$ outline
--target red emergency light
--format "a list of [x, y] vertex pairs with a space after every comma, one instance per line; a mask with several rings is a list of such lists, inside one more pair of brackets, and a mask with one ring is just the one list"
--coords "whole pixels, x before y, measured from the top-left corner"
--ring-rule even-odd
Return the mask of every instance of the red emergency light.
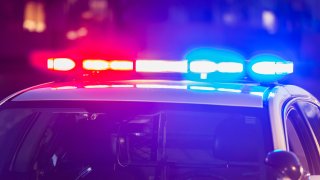
[[90, 59], [88, 60], [84, 60], [82, 64], [83, 69], [86, 70], [92, 70], [101, 71], [109, 69], [109, 62], [105, 60], [94, 60]]
[[48, 59], [48, 63], [47, 65], [48, 69], [58, 71], [69, 71], [75, 68], [76, 65], [74, 61], [68, 58], [50, 58]]

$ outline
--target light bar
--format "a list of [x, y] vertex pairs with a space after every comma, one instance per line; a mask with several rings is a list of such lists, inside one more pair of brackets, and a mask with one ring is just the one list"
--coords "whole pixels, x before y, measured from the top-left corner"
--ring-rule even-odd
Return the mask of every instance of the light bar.
[[97, 70], [95, 71], [107, 70], [109, 67], [109, 62], [105, 60], [97, 60], [87, 59], [89, 60], [84, 60], [83, 63], [83, 69], [86, 70]]
[[[185, 58], [189, 60], [144, 60], [140, 59], [136, 60], [115, 60], [93, 59], [86, 59], [82, 61], [82, 67], [77, 67], [77, 72], [85, 69], [84, 73], [89, 73], [86, 71], [134, 71], [138, 73], [181, 73], [180, 77], [190, 80], [200, 80], [200, 79], [213, 82], [226, 82], [237, 81], [245, 77], [262, 83], [265, 82], [275, 82], [288, 74], [293, 73], [293, 63], [273, 54], [261, 54], [253, 57], [250, 61], [246, 62], [244, 58], [238, 54], [227, 51], [214, 50], [209, 49], [193, 52]], [[68, 71], [75, 68], [76, 64], [72, 59], [66, 58], [50, 58], [47, 63], [49, 69], [59, 71]], [[156, 88], [164, 88], [160, 85], [146, 85]], [[126, 73], [123, 75], [135, 75], [131, 72], [130, 73]], [[159, 74], [166, 78], [168, 74]], [[97, 88], [95, 85], [93, 88]]]
[[50, 58], [49, 60], [48, 58], [47, 65], [48, 69], [58, 71], [67, 71], [71, 70], [75, 68], [75, 62], [72, 60], [68, 58]]
[[133, 70], [133, 63], [132, 61], [120, 60], [113, 60], [115, 61], [111, 61], [110, 64], [110, 69], [115, 70], [127, 71], [128, 70]]
[[150, 72], [169, 73], [175, 72], [180, 73], [186, 73], [188, 68], [188, 64], [186, 60], [180, 61], [174, 61], [166, 60], [168, 61], [162, 60], [137, 60], [136, 63], [136, 72]]
[[253, 72], [258, 73], [256, 74], [273, 75], [288, 74], [293, 73], [293, 63], [288, 61], [284, 62], [258, 62], [254, 64], [253, 64], [252, 68]]

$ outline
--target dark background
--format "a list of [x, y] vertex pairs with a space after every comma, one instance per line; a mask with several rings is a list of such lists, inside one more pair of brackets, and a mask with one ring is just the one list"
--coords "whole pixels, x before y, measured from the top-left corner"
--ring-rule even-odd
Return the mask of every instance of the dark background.
[[320, 81], [320, 0], [191, 0], [53, 0], [0, 0], [0, 7], [0, 99], [18, 90], [40, 83], [54, 79], [50, 74], [46, 73], [44, 64], [47, 57], [76, 56], [93, 56], [100, 55], [112, 57], [134, 57], [156, 59], [182, 59], [187, 52], [196, 47], [215, 47], [232, 49], [242, 54], [248, 59], [258, 53], [269, 52], [279, 55], [295, 62], [295, 74], [288, 79], [288, 83], [301, 86], [320, 98], [320, 89], [318, 85]]

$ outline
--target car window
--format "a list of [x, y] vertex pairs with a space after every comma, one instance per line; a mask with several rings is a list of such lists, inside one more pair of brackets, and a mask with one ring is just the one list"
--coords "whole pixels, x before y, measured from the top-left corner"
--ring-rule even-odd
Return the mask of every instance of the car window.
[[300, 102], [298, 103], [305, 118], [306, 118], [310, 125], [313, 131], [315, 136], [316, 136], [318, 142], [320, 142], [320, 111], [318, 106], [312, 103], [308, 102]]
[[293, 123], [293, 121], [297, 121], [297, 117], [298, 119], [296, 112], [293, 112], [294, 110], [293, 111], [289, 113], [288, 119], [286, 120], [286, 124], [288, 140], [289, 150], [295, 153], [301, 162], [304, 169], [305, 170], [309, 172], [309, 167], [307, 158], [306, 153], [303, 147], [301, 137], [299, 137], [297, 130], [294, 128], [296, 128]]
[[315, 163], [315, 159], [319, 158], [315, 142], [313, 138], [312, 137], [312, 133], [308, 127], [308, 125], [299, 112], [296, 108], [292, 107], [288, 112], [285, 122], [286, 126], [286, 131], [288, 140], [288, 144], [289, 150], [295, 153], [299, 159], [303, 167], [306, 172], [310, 172], [312, 174], [316, 174], [318, 171], [317, 163]]
[[[4, 177], [23, 179], [27, 177], [35, 179], [169, 179], [177, 178], [184, 179], [212, 179], [216, 180], [231, 179], [260, 179], [264, 173], [264, 159], [268, 151], [266, 139], [271, 139], [270, 134], [264, 134], [267, 128], [261, 115], [265, 111], [255, 108], [215, 108], [208, 106], [188, 105], [162, 105], [150, 103], [132, 103], [128, 105], [118, 103], [106, 106], [94, 104], [86, 104], [81, 108], [70, 107], [62, 108], [31, 108], [30, 112], [36, 115], [33, 120], [23, 138], [18, 138], [19, 144], [11, 161], [11, 166]], [[21, 108], [15, 113], [10, 113], [6, 119], [14, 117], [25, 109]]]
[[[29, 109], [10, 109], [6, 110], [0, 111], [0, 152], [1, 156], [0, 161], [0, 170], [3, 169], [4, 165], [8, 162], [6, 157], [8, 157], [13, 154], [12, 149], [12, 148], [18, 146], [19, 141], [14, 141], [17, 139], [23, 138], [24, 132], [22, 129], [26, 129], [28, 128], [27, 124], [34, 118], [36, 114], [31, 110]], [[16, 116], [11, 116], [14, 114]]]

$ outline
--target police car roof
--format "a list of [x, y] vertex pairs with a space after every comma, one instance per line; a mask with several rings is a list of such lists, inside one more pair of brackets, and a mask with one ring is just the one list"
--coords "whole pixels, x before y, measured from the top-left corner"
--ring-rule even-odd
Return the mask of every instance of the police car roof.
[[120, 101], [143, 102], [185, 103], [196, 104], [221, 105], [226, 106], [259, 107], [263, 108], [263, 98], [266, 94], [268, 87], [260, 86], [256, 84], [230, 83], [205, 83], [189, 81], [148, 80], [125, 80], [123, 81], [114, 81], [94, 83], [86, 82], [60, 82], [50, 83], [31, 88], [20, 93], [11, 99], [13, 101]]

